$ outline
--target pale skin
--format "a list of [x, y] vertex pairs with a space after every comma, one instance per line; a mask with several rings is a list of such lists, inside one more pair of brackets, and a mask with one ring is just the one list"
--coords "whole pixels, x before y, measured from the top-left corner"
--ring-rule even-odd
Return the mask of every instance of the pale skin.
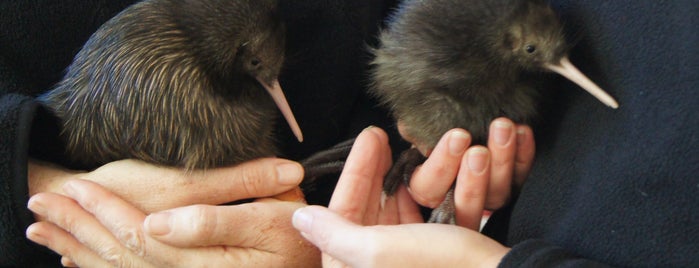
[[[313, 206], [296, 211], [293, 222], [303, 235], [324, 252], [323, 265], [328, 266], [355, 266], [359, 267], [419, 265], [415, 251], [421, 252], [420, 261], [432, 261], [428, 264], [495, 266], [509, 249], [474, 231], [485, 208], [494, 209], [507, 202], [512, 184], [520, 185], [531, 167], [534, 152], [533, 135], [528, 127], [515, 125], [507, 119], [497, 119], [506, 126], [497, 130], [491, 127], [491, 135], [503, 134], [505, 143], [471, 147], [468, 133], [458, 129], [449, 131], [431, 153], [428, 161], [415, 172], [409, 189], [404, 187], [381, 207], [381, 181], [391, 163], [387, 137], [379, 128], [368, 128], [358, 137], [328, 209]], [[274, 241], [304, 251], [316, 252], [297, 245], [306, 243], [255, 232], [255, 228], [270, 230], [280, 229], [285, 234], [296, 232], [291, 226], [291, 215], [301, 204], [262, 199], [254, 203], [235, 206], [186, 206], [148, 215], [139, 206], [131, 204], [100, 185], [81, 180], [72, 180], [62, 187], [69, 190], [66, 196], [43, 193], [32, 197], [28, 206], [39, 215], [48, 218], [49, 222], [37, 223], [28, 229], [28, 237], [64, 256], [64, 264], [75, 266], [115, 265], [129, 267], [166, 266], [170, 267], [230, 266], [277, 266], [281, 263], [268, 263], [269, 255], [251, 253], [235, 255], [223, 254], [246, 242]], [[462, 226], [423, 224], [415, 202], [431, 206], [439, 203], [456, 177], [457, 223]], [[280, 219], [281, 224], [252, 225], [250, 213], [245, 211], [269, 211], [262, 217]], [[319, 264], [320, 258], [316, 255], [315, 261], [284, 263], [285, 267]], [[441, 244], [446, 251], [426, 251], [425, 244]], [[166, 215], [175, 220], [161, 221]], [[36, 203], [41, 203], [44, 209], [36, 209]], [[114, 252], [118, 252], [119, 260], [114, 260]]]
[[[487, 148], [479, 146], [468, 147], [452, 146], [458, 143], [455, 139], [465, 138], [463, 130], [453, 130], [444, 135], [423, 166], [414, 173], [410, 187], [411, 196], [405, 187], [399, 189], [395, 197], [387, 201], [383, 209], [375, 201], [381, 198], [383, 177], [389, 169], [390, 150], [385, 134], [376, 129], [361, 134], [354, 147], [328, 208], [312, 206], [297, 210], [293, 220], [294, 226], [309, 240], [323, 251], [323, 267], [495, 267], [510, 249], [477, 232], [483, 209], [494, 209], [506, 202], [510, 192], [501, 190], [513, 185], [521, 185], [530, 170], [534, 155], [534, 144], [532, 130], [525, 126], [516, 126], [506, 119], [497, 119], [491, 126], [491, 142]], [[438, 177], [441, 189], [432, 188], [431, 193], [446, 193], [454, 177], [457, 177], [455, 192], [458, 226], [438, 224], [424, 224], [413, 200], [417, 191], [422, 191], [417, 187], [434, 186]], [[432, 184], [419, 181], [433, 179]], [[497, 140], [493, 135], [504, 135]], [[363, 155], [375, 155], [373, 159]]]
[[[285, 266], [303, 263], [320, 263], [319, 252], [307, 242], [291, 227], [290, 219], [294, 210], [305, 205], [299, 202], [283, 202], [270, 199], [261, 199], [245, 205], [231, 206], [226, 215], [239, 221], [231, 221], [224, 217], [218, 218], [226, 223], [226, 231], [236, 237], [214, 247], [169, 246], [143, 234], [143, 221], [148, 213], [195, 204], [218, 204], [244, 199], [276, 195], [296, 187], [303, 177], [303, 169], [298, 163], [282, 159], [267, 158], [252, 161], [233, 167], [194, 172], [188, 172], [181, 169], [160, 167], [134, 160], [117, 161], [106, 165], [92, 172], [77, 172], [38, 162], [31, 162], [29, 166], [29, 181], [31, 198], [28, 205], [40, 221], [27, 228], [27, 238], [48, 247], [65, 257], [61, 260], [65, 266], [98, 267], [197, 267], [197, 263], [209, 262], [229, 266]], [[200, 210], [190, 210], [187, 216], [208, 218], [209, 209], [217, 208], [213, 206]], [[199, 235], [190, 232], [191, 237]]]

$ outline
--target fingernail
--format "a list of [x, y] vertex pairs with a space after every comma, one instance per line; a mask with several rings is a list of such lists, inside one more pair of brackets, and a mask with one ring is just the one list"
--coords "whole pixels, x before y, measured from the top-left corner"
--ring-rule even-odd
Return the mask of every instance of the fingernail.
[[520, 127], [521, 128], [517, 128], [516, 132], [517, 136], [517, 144], [520, 145], [525, 143], [526, 130], [525, 129]]
[[171, 230], [170, 224], [171, 214], [168, 212], [161, 212], [152, 214], [146, 217], [145, 223], [146, 231], [152, 235], [161, 236], [169, 234]]
[[44, 246], [48, 245], [48, 240], [44, 236], [39, 233], [31, 226], [29, 226], [29, 227], [26, 231], [26, 237], [30, 240], [36, 243]]
[[47, 210], [45, 206], [40, 200], [39, 198], [33, 197], [28, 201], [27, 208], [36, 214], [43, 216], [47, 215]]
[[468, 133], [461, 131], [453, 131], [450, 135], [448, 142], [449, 151], [452, 155], [456, 156], [460, 156], [466, 149], [470, 143], [470, 136]]
[[298, 208], [294, 213], [292, 219], [292, 223], [294, 227], [304, 233], [308, 233], [310, 231], [312, 224], [313, 218], [311, 214], [304, 208]]
[[495, 127], [494, 140], [496, 144], [503, 146], [507, 144], [509, 140], [512, 133], [513, 126], [510, 122], [502, 121], [495, 121], [494, 126]]
[[63, 256], [61, 259], [61, 264], [65, 267], [78, 267], [70, 258]]
[[487, 166], [488, 162], [488, 151], [483, 148], [478, 147], [468, 151], [468, 163], [469, 169], [475, 173], [482, 173]]
[[298, 164], [294, 163], [284, 163], [276, 166], [276, 168], [278, 175], [278, 182], [283, 185], [295, 185], [299, 184], [303, 176], [303, 169]]

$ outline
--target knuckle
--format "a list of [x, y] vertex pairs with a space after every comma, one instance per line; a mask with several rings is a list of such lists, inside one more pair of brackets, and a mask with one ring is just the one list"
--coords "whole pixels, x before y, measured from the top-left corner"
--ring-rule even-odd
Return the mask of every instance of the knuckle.
[[135, 254], [142, 257], [146, 255], [146, 249], [144, 235], [142, 231], [137, 229], [125, 229], [120, 231], [116, 234], [117, 238], [123, 243], [126, 248]]
[[450, 165], [444, 161], [440, 161], [436, 163], [430, 163], [429, 167], [427, 171], [430, 172], [430, 173], [432, 177], [441, 178], [450, 176], [454, 176], [453, 175], [455, 169]]
[[125, 268], [130, 267], [134, 267], [134, 265], [130, 258], [127, 257], [124, 250], [117, 246], [108, 246], [103, 248], [103, 249], [99, 251], [99, 255], [113, 267], [123, 267]]
[[317, 244], [318, 248], [326, 250], [330, 252], [334, 252], [332, 251], [334, 245], [331, 241], [331, 236], [330, 232], [327, 232], [323, 230], [320, 230], [314, 234], [315, 241]]
[[58, 213], [55, 218], [49, 218], [50, 221], [54, 221], [60, 226], [67, 231], [71, 233], [73, 233], [80, 228], [80, 224], [78, 220], [73, 217], [71, 213]]
[[258, 165], [250, 165], [243, 168], [242, 179], [242, 186], [245, 192], [251, 197], [261, 194], [265, 188], [263, 184], [266, 179], [272, 179], [273, 174], [266, 168], [262, 168]]
[[192, 213], [191, 230], [191, 236], [194, 238], [205, 238], [212, 237], [215, 235], [217, 219], [217, 214], [213, 211], [211, 207], [206, 206], [202, 205], [197, 205], [192, 207], [193, 211]]
[[438, 206], [442, 201], [444, 198], [444, 193], [439, 194], [435, 193], [431, 195], [424, 195], [424, 193], [420, 191], [415, 191], [414, 189], [410, 188], [409, 187], [409, 192], [411, 196], [417, 203], [430, 208], [434, 208]]
[[486, 193], [481, 189], [468, 188], [461, 190], [460, 195], [467, 200], [482, 200], [486, 198]]

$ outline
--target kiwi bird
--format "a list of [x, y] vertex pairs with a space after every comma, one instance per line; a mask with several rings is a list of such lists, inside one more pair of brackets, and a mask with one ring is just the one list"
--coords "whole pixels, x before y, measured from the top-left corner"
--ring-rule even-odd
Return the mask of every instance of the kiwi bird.
[[63, 79], [49, 92], [38, 99], [59, 117], [68, 155], [78, 164], [93, 166], [124, 158], [135, 158], [154, 163], [196, 169], [230, 165], [255, 158], [275, 155], [277, 151], [273, 134], [273, 123], [277, 115], [275, 103], [286, 119], [300, 142], [304, 138], [284, 96], [277, 78], [284, 62], [285, 27], [278, 13], [276, 0], [146, 0], [130, 6], [100, 27], [89, 39], [74, 59]]
[[[618, 103], [571, 64], [567, 55], [570, 47], [565, 39], [564, 29], [557, 16], [544, 0], [410, 0], [403, 2], [388, 22], [388, 26], [380, 35], [380, 46], [374, 50], [371, 91], [391, 110], [401, 129], [401, 134], [420, 148], [432, 149], [444, 133], [453, 128], [463, 128], [471, 133], [474, 143], [485, 144], [490, 122], [497, 117], [507, 117], [518, 123], [530, 123], [537, 118], [540, 102], [544, 93], [542, 85], [548, 73], [555, 72], [571, 80], [610, 107], [617, 108]], [[383, 188], [390, 196], [401, 181], [407, 181], [415, 167], [425, 160], [415, 148], [403, 152], [387, 177]], [[451, 191], [442, 205], [432, 213], [431, 222], [454, 223]]]

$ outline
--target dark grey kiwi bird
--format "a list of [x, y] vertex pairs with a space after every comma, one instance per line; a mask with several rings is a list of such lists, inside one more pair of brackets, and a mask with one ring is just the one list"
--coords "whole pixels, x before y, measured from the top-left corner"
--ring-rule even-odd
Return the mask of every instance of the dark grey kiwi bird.
[[277, 115], [275, 102], [300, 142], [303, 138], [300, 129], [287, 103], [277, 79], [284, 61], [285, 29], [277, 10], [277, 2], [273, 0], [145, 0], [129, 7], [107, 22], [94, 33], [74, 59], [62, 81], [51, 91], [40, 97], [41, 101], [60, 118], [68, 155], [79, 164], [93, 166], [124, 158], [135, 158], [155, 163], [192, 169], [229, 165], [259, 157], [277, 155], [273, 132], [273, 123]]
[[[498, 117], [507, 117], [519, 123], [530, 123], [538, 116], [540, 101], [543, 93], [540, 82], [544, 79], [543, 74], [550, 71], [558, 73], [576, 83], [608, 106], [618, 108], [617, 102], [575, 68], [567, 57], [569, 46], [565, 39], [563, 26], [554, 12], [544, 0], [406, 0], [397, 10], [380, 36], [380, 47], [375, 50], [372, 74], [373, 85], [372, 92], [391, 109], [401, 129], [401, 134], [420, 148], [432, 149], [444, 133], [453, 128], [463, 128], [470, 132], [475, 143], [484, 144], [487, 138], [489, 122]], [[415, 149], [410, 149], [402, 154], [387, 177], [384, 186], [385, 192], [391, 196], [401, 181], [407, 181], [415, 168], [425, 158]], [[433, 211], [431, 222], [454, 222], [451, 191], [441, 207]]]

